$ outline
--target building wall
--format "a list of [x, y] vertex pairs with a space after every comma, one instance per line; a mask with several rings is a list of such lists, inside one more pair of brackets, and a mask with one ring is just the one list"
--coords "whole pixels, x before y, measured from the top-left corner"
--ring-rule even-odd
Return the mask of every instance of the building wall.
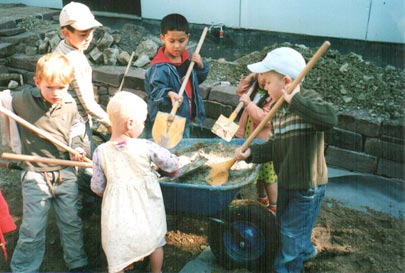
[[[229, 27], [235, 28], [254, 29], [328, 37], [343, 38], [394, 43], [405, 43], [405, 0], [399, 0], [314, 0], [226, 0], [216, 1], [194, 0], [141, 0], [141, 13], [143, 18], [159, 20], [166, 15], [174, 12], [184, 14], [191, 23], [210, 25], [214, 23], [222, 23]], [[0, 0], [0, 3], [22, 3], [27, 5], [59, 8], [63, 6], [62, 0]]]

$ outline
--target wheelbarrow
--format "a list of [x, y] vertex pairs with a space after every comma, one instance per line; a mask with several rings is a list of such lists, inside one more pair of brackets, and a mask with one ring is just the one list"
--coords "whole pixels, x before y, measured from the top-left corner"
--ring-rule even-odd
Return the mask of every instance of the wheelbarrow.
[[[253, 182], [258, 174], [261, 165], [253, 165], [247, 177], [240, 181], [232, 181], [232, 170], [229, 182], [221, 186], [214, 187], [208, 184], [195, 184], [194, 181], [178, 182], [165, 178], [159, 179], [164, 199], [165, 207], [168, 214], [181, 214], [199, 218], [206, 216], [209, 220], [209, 228], [208, 239], [210, 247], [218, 262], [227, 269], [242, 267], [262, 271], [269, 271], [277, 246], [277, 238], [275, 230], [275, 220], [274, 215], [268, 212], [267, 208], [255, 201], [240, 199], [239, 194], [243, 187]], [[211, 138], [207, 139], [183, 139], [173, 151], [175, 154], [177, 148], [188, 147], [200, 142], [207, 144], [221, 142], [225, 145], [232, 145], [241, 146], [245, 139], [233, 139], [229, 143], [219, 138]]]

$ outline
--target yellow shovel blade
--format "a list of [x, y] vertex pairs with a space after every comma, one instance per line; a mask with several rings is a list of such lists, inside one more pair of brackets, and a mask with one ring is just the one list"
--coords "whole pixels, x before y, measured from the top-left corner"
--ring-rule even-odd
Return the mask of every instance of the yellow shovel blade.
[[170, 114], [162, 112], [158, 112], [152, 129], [152, 136], [154, 141], [158, 144], [168, 149], [175, 147], [181, 140], [183, 136], [184, 128], [185, 130], [186, 119], [175, 115], [173, 120], [169, 120]]
[[216, 122], [213, 126], [211, 130], [212, 132], [223, 139], [228, 142], [232, 139], [239, 127], [239, 125], [231, 121], [226, 117], [222, 115], [220, 115], [220, 116]]

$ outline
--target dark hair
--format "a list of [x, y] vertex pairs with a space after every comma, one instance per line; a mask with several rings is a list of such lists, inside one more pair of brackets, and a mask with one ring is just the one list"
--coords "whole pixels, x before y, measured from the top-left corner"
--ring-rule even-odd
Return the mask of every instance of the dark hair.
[[187, 20], [183, 15], [173, 13], [175, 14], [170, 14], [165, 16], [162, 20], [160, 25], [161, 27], [161, 34], [165, 34], [169, 31], [183, 31], [187, 34], [189, 34], [189, 25]]
[[62, 29], [65, 28], [69, 30], [70, 32], [74, 33], [76, 29], [74, 28], [70, 25], [65, 25], [67, 26], [63, 26]]

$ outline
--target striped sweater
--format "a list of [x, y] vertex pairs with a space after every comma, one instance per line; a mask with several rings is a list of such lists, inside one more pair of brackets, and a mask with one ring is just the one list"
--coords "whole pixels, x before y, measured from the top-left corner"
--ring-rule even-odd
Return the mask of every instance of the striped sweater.
[[271, 122], [272, 136], [269, 141], [263, 144], [253, 145], [250, 146], [252, 155], [247, 160], [248, 162], [261, 163], [273, 161], [278, 178], [278, 186], [285, 189], [297, 190], [302, 189], [308, 189], [318, 185], [327, 184], [327, 169], [324, 154], [324, 131], [331, 128], [337, 124], [337, 115], [334, 107], [330, 104], [322, 100], [320, 96], [314, 91], [310, 90], [303, 90], [294, 96], [290, 104], [284, 104], [278, 111]]

